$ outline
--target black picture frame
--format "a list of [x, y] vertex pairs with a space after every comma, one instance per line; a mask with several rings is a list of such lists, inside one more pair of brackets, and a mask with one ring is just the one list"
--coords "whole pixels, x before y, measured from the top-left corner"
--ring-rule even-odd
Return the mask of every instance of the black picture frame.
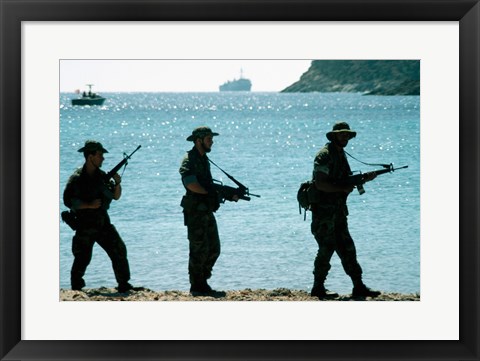
[[[479, 266], [478, 218], [479, 110], [479, 62], [480, 6], [477, 0], [288, 0], [176, 0], [126, 0], [118, 1], [96, 0], [32, 0], [28, 1], [0, 0], [1, 29], [0, 46], [1, 61], [0, 116], [0, 236], [0, 358], [4, 360], [270, 360], [479, 360]], [[460, 29], [460, 210], [459, 218], [460, 230], [460, 341], [25, 341], [21, 339], [21, 213], [21, 169], [21, 21], [155, 21], [177, 21], [390, 21], [459, 21]], [[438, 170], [438, 182], [448, 182], [448, 168]], [[450, 292], [445, 284], [445, 297], [458, 297]], [[46, 236], [39, 233], [39, 240]]]

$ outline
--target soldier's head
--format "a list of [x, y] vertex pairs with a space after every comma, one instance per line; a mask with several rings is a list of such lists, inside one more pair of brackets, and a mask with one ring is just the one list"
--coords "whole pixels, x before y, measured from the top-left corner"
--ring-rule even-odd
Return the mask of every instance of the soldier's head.
[[102, 145], [101, 143], [93, 140], [87, 140], [84, 146], [77, 151], [82, 152], [85, 158], [86, 162], [90, 162], [97, 167], [101, 167], [104, 159], [103, 154], [108, 152]]
[[349, 125], [345, 122], [339, 122], [333, 125], [332, 131], [331, 131], [326, 134], [327, 139], [329, 140], [337, 146], [343, 148], [347, 145], [349, 140], [355, 137], [357, 133], [355, 131], [351, 130]]
[[193, 141], [198, 150], [202, 153], [206, 153], [210, 152], [213, 144], [213, 137], [220, 134], [213, 132], [210, 128], [205, 126], [201, 126], [194, 129], [189, 137], [187, 137], [187, 141]]

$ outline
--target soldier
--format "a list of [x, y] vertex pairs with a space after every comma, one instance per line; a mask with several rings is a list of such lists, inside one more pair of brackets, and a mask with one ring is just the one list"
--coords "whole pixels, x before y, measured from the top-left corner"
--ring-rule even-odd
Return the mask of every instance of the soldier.
[[[325, 288], [324, 283], [331, 266], [329, 261], [335, 251], [339, 256], [346, 274], [351, 277], [353, 284], [352, 297], [377, 297], [381, 292], [371, 290], [365, 286], [362, 280], [362, 269], [357, 261], [356, 250], [354, 242], [349, 233], [347, 221], [348, 211], [346, 203], [349, 193], [353, 190], [353, 186], [336, 184], [338, 180], [347, 177], [351, 172], [344, 150], [350, 139], [356, 137], [356, 132], [351, 130], [348, 124], [343, 121], [334, 125], [332, 130], [325, 135], [329, 141], [317, 154], [314, 161], [313, 179], [315, 186], [315, 202], [311, 205], [312, 213], [311, 231], [315, 238], [319, 247], [314, 264], [314, 283], [310, 294], [320, 299], [337, 297], [339, 295], [329, 291]], [[371, 181], [377, 176], [373, 172], [365, 174], [365, 181]]]
[[[219, 294], [211, 288], [207, 282], [211, 276], [213, 267], [220, 254], [220, 243], [216, 221], [213, 213], [219, 208], [220, 204], [218, 195], [212, 186], [212, 178], [209, 161], [207, 155], [211, 150], [213, 143], [213, 137], [219, 135], [207, 127], [197, 127], [186, 140], [194, 142], [194, 146], [184, 157], [179, 171], [187, 194], [182, 199], [181, 206], [183, 207], [184, 223], [187, 227], [189, 243], [189, 262], [188, 266], [190, 285], [191, 283], [190, 293], [195, 296], [200, 295]], [[237, 201], [239, 196], [234, 196], [230, 201]]]
[[123, 293], [134, 288], [129, 282], [130, 272], [126, 246], [111, 221], [107, 212], [112, 199], [117, 200], [121, 197], [122, 190], [121, 185], [121, 178], [117, 173], [113, 177], [115, 184], [110, 183], [106, 178], [106, 173], [100, 169], [104, 160], [104, 153], [108, 153], [101, 143], [91, 140], [87, 140], [84, 146], [77, 151], [83, 153], [85, 160], [83, 167], [76, 170], [69, 179], [63, 194], [63, 202], [75, 215], [75, 226], [76, 232], [72, 241], [72, 249], [74, 260], [71, 270], [71, 284], [72, 290], [80, 290], [86, 285], [83, 277], [91, 260], [93, 247], [96, 242], [105, 250], [111, 260], [115, 276], [118, 283], [118, 292]]

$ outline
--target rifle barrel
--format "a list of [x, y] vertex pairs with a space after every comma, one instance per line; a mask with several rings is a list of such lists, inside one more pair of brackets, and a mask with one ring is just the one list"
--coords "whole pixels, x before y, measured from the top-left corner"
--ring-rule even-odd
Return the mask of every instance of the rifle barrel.
[[379, 175], [390, 172], [394, 172], [396, 170], [408, 168], [408, 165], [396, 168], [392, 167], [394, 166], [388, 168], [374, 171], [372, 171], [378, 175]]
[[128, 159], [139, 149], [141, 148], [141, 145], [140, 145], [128, 156], [127, 157]]
[[121, 167], [128, 163], [128, 159], [130, 159], [133, 154], [139, 149], [141, 148], [141, 145], [140, 145], [129, 155], [124, 155], [124, 159], [121, 161], [113, 168], [106, 174], [107, 181], [111, 179], [117, 172]]

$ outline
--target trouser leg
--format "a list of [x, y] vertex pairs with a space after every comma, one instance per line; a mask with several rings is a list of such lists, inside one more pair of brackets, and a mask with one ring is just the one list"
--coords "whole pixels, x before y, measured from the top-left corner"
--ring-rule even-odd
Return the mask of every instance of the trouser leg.
[[346, 274], [350, 276], [354, 285], [358, 285], [362, 284], [362, 269], [357, 260], [356, 248], [353, 240], [349, 233], [348, 228], [347, 222], [346, 218], [339, 218], [336, 228], [336, 251], [340, 258], [341, 262]]
[[212, 212], [203, 212], [194, 214], [188, 216], [187, 224], [189, 244], [189, 263], [188, 267], [189, 271], [190, 283], [192, 284], [203, 282], [210, 277], [214, 265], [220, 254], [220, 244], [216, 222]]
[[130, 270], [127, 255], [127, 249], [125, 244], [118, 233], [116, 229], [113, 225], [109, 225], [102, 231], [101, 236], [97, 242], [105, 251], [109, 257], [111, 261], [116, 280], [120, 284], [126, 284], [130, 279]]
[[92, 257], [92, 253], [94, 242], [93, 236], [95, 235], [91, 232], [85, 231], [77, 231], [75, 235], [72, 240], [72, 251], [74, 258], [71, 270], [71, 285], [72, 289], [80, 289], [85, 286], [85, 282], [83, 277], [90, 262]]
[[318, 249], [314, 264], [314, 287], [323, 285], [331, 267], [330, 261], [335, 249], [335, 244], [334, 223], [329, 219], [323, 219], [314, 217], [312, 221], [311, 230], [318, 245]]
[[212, 213], [208, 223], [207, 231], [208, 247], [207, 256], [203, 271], [205, 279], [209, 279], [211, 276], [213, 268], [216, 262], [220, 255], [221, 248], [217, 225], [215, 218]]

